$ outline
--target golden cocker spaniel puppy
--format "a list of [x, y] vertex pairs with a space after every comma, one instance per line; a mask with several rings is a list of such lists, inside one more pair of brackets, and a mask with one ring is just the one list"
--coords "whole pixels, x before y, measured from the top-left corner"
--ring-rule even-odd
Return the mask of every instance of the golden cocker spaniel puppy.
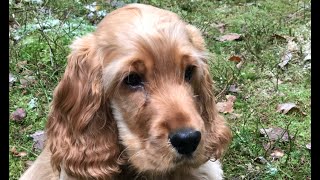
[[206, 50], [204, 41], [199, 30], [183, 21], [174, 13], [147, 5], [137, 4], [131, 4], [114, 11], [105, 17], [94, 32], [74, 41], [71, 47], [72, 51], [68, 57], [68, 64], [61, 80], [55, 90], [46, 128], [47, 141], [45, 149], [30, 168], [22, 175], [21, 180], [80, 179], [123, 179], [172, 180], [203, 179], [216, 180], [224, 178], [219, 159], [231, 138], [231, 133], [223, 118], [217, 112], [213, 90], [213, 83], [209, 73], [206, 57]]

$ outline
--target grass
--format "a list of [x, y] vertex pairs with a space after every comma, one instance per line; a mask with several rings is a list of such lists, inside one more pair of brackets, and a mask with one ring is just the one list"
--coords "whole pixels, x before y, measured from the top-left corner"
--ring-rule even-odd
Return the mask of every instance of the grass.
[[[242, 115], [235, 119], [233, 114], [224, 114], [235, 136], [229, 148], [222, 160], [226, 179], [311, 179], [311, 152], [304, 146], [311, 141], [310, 135], [311, 111], [311, 82], [310, 61], [303, 61], [305, 54], [305, 44], [310, 43], [310, 0], [267, 0], [263, 1], [255, 0], [223, 0], [219, 1], [201, 0], [186, 1], [180, 0], [171, 1], [167, 0], [142, 0], [138, 2], [154, 5], [170, 10], [180, 15], [185, 20], [201, 29], [204, 35], [208, 49], [212, 55], [209, 60], [211, 71], [216, 87], [217, 101], [222, 101], [228, 93], [236, 96], [233, 113]], [[9, 110], [11, 114], [18, 108], [24, 108], [28, 116], [21, 122], [10, 120], [9, 127], [9, 141], [10, 179], [18, 179], [26, 168], [26, 162], [34, 160], [40, 152], [33, 148], [33, 140], [28, 136], [39, 130], [44, 130], [49, 104], [52, 98], [52, 92], [63, 72], [66, 64], [66, 57], [69, 52], [68, 46], [74, 38], [94, 30], [96, 24], [102, 17], [88, 18], [89, 11], [84, 7], [94, 1], [68, 1], [43, 1], [42, 5], [31, 1], [22, 1], [17, 4], [10, 0], [9, 17], [11, 24], [9, 41], [10, 49], [10, 60], [9, 64], [10, 72], [17, 80], [10, 86], [10, 103]], [[277, 160], [273, 159], [268, 152], [264, 149], [263, 144], [269, 142], [268, 138], [260, 136], [259, 128], [280, 127], [287, 130], [290, 134], [296, 137], [289, 142], [275, 142], [273, 146], [284, 151], [284, 156]], [[298, 47], [286, 67], [282, 69], [277, 65], [287, 48], [287, 40], [272, 38], [275, 34], [281, 36], [292, 36]], [[286, 114], [276, 112], [277, 104], [292, 102], [296, 104], [305, 115], [297, 111]], [[244, 37], [241, 41], [219, 42], [216, 38], [227, 33], [238, 33]], [[235, 63], [227, 60], [233, 55], [241, 55], [245, 62], [239, 70]], [[116, 8], [102, 1], [96, 1], [100, 9], [108, 12]], [[18, 152], [25, 151], [28, 155], [21, 157], [14, 156], [10, 151], [14, 146]], [[214, 27], [215, 23], [226, 23], [226, 30], [222, 33]], [[234, 93], [229, 92], [228, 87], [232, 84], [238, 86], [241, 91]], [[257, 157], [263, 157], [268, 162], [264, 164], [257, 162]], [[32, 99], [37, 103], [35, 107], [29, 106]], [[29, 79], [29, 83], [25, 84], [22, 79]]]

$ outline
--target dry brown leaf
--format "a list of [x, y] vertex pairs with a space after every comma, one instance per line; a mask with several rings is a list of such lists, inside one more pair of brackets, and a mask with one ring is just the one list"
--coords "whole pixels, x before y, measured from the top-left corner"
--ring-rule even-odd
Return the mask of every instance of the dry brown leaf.
[[44, 146], [44, 142], [46, 138], [46, 136], [44, 132], [45, 131], [37, 131], [33, 134], [29, 136], [32, 137], [34, 142], [33, 147], [37, 149], [42, 150]]
[[282, 40], [286, 40], [286, 38], [281, 35], [275, 34], [271, 36], [273, 38]]
[[273, 159], [278, 159], [284, 156], [284, 151], [283, 151], [280, 149], [275, 149], [275, 151], [274, 149], [270, 155]]
[[281, 35], [275, 34], [271, 37], [274, 38], [288, 41], [292, 41], [296, 38], [294, 37], [293, 37], [286, 35]]
[[27, 152], [21, 151], [23, 152], [19, 152], [17, 151], [15, 146], [11, 148], [10, 151], [13, 155], [14, 156], [19, 157], [23, 157], [27, 155]]
[[24, 69], [27, 64], [27, 61], [19, 61], [17, 64], [18, 69], [21, 70], [19, 69]]
[[17, 154], [18, 153], [15, 146], [13, 146], [10, 150], [10, 152], [14, 153], [12, 154]]
[[298, 51], [299, 50], [298, 46], [295, 42], [290, 40], [289, 42], [288, 40], [287, 49], [288, 51], [293, 52]]
[[282, 55], [281, 61], [278, 65], [283, 69], [288, 63], [292, 58], [292, 53], [290, 51], [286, 51], [283, 56]]
[[33, 76], [29, 76], [27, 75], [23, 77], [20, 79], [21, 88], [22, 86], [23, 88], [29, 85], [30, 84], [34, 83], [35, 81], [35, 77]]
[[15, 121], [19, 121], [18, 122], [23, 120], [26, 116], [26, 112], [23, 108], [19, 108], [11, 114], [11, 119]]
[[234, 56], [231, 56], [228, 60], [238, 63], [242, 61], [242, 57], [237, 55], [232, 55]]
[[268, 141], [267, 143], [263, 143], [263, 146], [264, 150], [268, 151], [269, 150], [273, 149], [274, 145], [274, 142], [272, 141]]
[[229, 41], [237, 40], [241, 40], [241, 35], [236, 33], [229, 33], [231, 34], [224, 35], [218, 38], [217, 39], [217, 40], [222, 42]]
[[226, 95], [227, 102], [228, 101], [233, 103], [236, 99], [236, 96], [232, 95]]
[[295, 103], [292, 103], [288, 102], [290, 103], [285, 103], [277, 105], [276, 112], [283, 113], [281, 114], [286, 114], [291, 111], [293, 110], [297, 110], [299, 112], [304, 115], [306, 115], [306, 113], [302, 111], [299, 107], [297, 107]]
[[[287, 130], [281, 129], [283, 128], [275, 127], [273, 128], [267, 128], [263, 129], [265, 128], [260, 129], [260, 134], [264, 136], [269, 138], [269, 140], [274, 141], [280, 140], [278, 141], [283, 142], [288, 142], [289, 140], [289, 138]], [[290, 136], [290, 139], [294, 138], [292, 137], [294, 136]]]
[[218, 111], [224, 113], [232, 113], [233, 111], [233, 104], [234, 103], [230, 102], [226, 101], [228, 102], [218, 102], [216, 105]]
[[21, 152], [20, 152], [15, 156], [22, 157], [23, 157], [27, 155], [27, 152], [23, 151]]
[[232, 84], [234, 85], [230, 85], [229, 90], [229, 92], [238, 93], [239, 91], [239, 89], [236, 85]]
[[237, 69], [240, 69], [241, 67], [244, 63], [244, 61], [241, 61], [236, 65]]
[[219, 112], [226, 113], [231, 113], [233, 112], [233, 108], [234, 102], [236, 99], [236, 97], [232, 95], [226, 95], [226, 97], [227, 101], [222, 102], [218, 102], [216, 105], [217, 108]]
[[283, 114], [287, 114], [291, 109], [296, 107], [296, 104], [294, 103], [292, 103], [288, 102], [290, 103], [286, 103], [280, 104], [278, 105], [277, 108], [276, 112], [279, 112]]

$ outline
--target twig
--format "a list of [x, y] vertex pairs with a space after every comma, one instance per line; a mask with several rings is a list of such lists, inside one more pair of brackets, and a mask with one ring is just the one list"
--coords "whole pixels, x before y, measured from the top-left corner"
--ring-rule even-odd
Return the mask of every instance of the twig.
[[22, 146], [20, 146], [21, 148], [25, 150], [29, 153], [37, 157], [39, 156], [28, 149]]
[[223, 89], [216, 97], [216, 99], [219, 99], [221, 95], [225, 92], [228, 86], [233, 79], [233, 77], [231, 77], [227, 82]]

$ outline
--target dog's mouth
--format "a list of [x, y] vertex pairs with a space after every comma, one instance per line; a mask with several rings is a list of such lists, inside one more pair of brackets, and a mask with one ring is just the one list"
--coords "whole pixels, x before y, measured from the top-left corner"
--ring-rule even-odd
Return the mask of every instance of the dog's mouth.
[[177, 165], [189, 164], [194, 162], [196, 158], [195, 155], [191, 154], [189, 155], [178, 155], [177, 157], [173, 159], [173, 163]]

